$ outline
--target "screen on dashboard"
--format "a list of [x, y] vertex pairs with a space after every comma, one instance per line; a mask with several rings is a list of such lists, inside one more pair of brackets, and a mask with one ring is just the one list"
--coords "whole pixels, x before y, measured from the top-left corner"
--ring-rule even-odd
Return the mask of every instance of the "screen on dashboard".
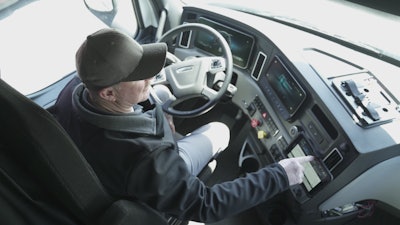
[[[242, 68], [246, 68], [248, 63], [251, 52], [253, 47], [254, 41], [253, 37], [236, 30], [232, 29], [220, 24], [205, 18], [200, 18], [198, 22], [209, 26], [213, 28], [219, 32], [225, 39], [230, 47], [232, 53], [233, 59], [233, 63], [237, 66]], [[201, 49], [210, 53], [218, 56], [222, 55], [221, 49], [215, 37], [208, 33], [203, 31], [199, 31], [195, 39], [194, 44], [197, 48]]]
[[276, 94], [280, 101], [286, 109], [289, 114], [293, 115], [305, 100], [306, 94], [304, 90], [298, 83], [287, 69], [279, 59], [279, 58], [275, 57], [270, 66], [266, 74], [267, 81]]
[[[317, 158], [311, 162], [307, 162], [303, 164], [304, 168], [304, 175], [303, 184], [306, 190], [310, 192], [320, 184], [324, 182], [329, 181], [330, 177], [330, 173], [329, 173], [324, 165]], [[306, 140], [306, 139], [301, 136], [295, 140], [295, 142], [290, 145], [287, 155], [289, 158], [305, 156], [310, 155], [314, 155], [314, 151], [312, 149], [310, 145]]]
[[[307, 190], [308, 191], [310, 191], [320, 183], [321, 181], [316, 171], [313, 167], [310, 162], [308, 162], [303, 165], [304, 167], [304, 178], [303, 183]], [[306, 156], [306, 155], [303, 150], [304, 145], [305, 144], [301, 142], [296, 145], [293, 148], [289, 153], [288, 156], [291, 157], [297, 157]]]

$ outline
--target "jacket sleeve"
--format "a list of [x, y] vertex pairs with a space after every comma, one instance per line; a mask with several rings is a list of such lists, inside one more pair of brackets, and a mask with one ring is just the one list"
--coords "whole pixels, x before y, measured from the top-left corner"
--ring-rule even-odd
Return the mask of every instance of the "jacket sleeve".
[[185, 220], [191, 220], [203, 222], [214, 222], [243, 211], [259, 204], [267, 200], [277, 194], [288, 189], [289, 185], [285, 170], [278, 164], [273, 164], [257, 171], [231, 181], [220, 183], [209, 187], [196, 177], [190, 174], [187, 169], [185, 164], [176, 151], [172, 150], [159, 149], [154, 151], [137, 165], [130, 175], [130, 180], [127, 186], [127, 192], [156, 209], [169, 215]]

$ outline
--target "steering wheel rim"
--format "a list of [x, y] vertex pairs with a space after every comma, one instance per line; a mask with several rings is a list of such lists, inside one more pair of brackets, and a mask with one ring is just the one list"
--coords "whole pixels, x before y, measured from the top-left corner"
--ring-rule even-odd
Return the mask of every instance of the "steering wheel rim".
[[[181, 110], [173, 108], [180, 103], [194, 97], [189, 95], [180, 97], [175, 100], [169, 100], [163, 104], [163, 110], [167, 113], [174, 116], [179, 117], [193, 117], [201, 115], [207, 112], [213, 108], [221, 99], [227, 90], [229, 86], [232, 77], [233, 63], [232, 54], [229, 45], [224, 38], [219, 32], [212, 28], [206, 25], [198, 23], [187, 23], [176, 27], [170, 30], [163, 35], [157, 42], [165, 42], [168, 44], [167, 40], [174, 40], [175, 37], [186, 31], [204, 31], [212, 35], [216, 40], [221, 48], [222, 55], [225, 63], [224, 74], [225, 78], [220, 86], [219, 90], [214, 93], [210, 92], [205, 85], [201, 88], [204, 88], [201, 93], [204, 98], [205, 96], [208, 101], [201, 106], [197, 108], [189, 110]], [[180, 66], [180, 63], [191, 63], [185, 61], [177, 62], [174, 69], [181, 69], [186, 65]], [[219, 60], [217, 59], [222, 57], [200, 57], [200, 60]], [[169, 83], [173, 83], [175, 81], [170, 81], [177, 77], [171, 78], [167, 74], [167, 79]], [[173, 86], [173, 90], [176, 90], [177, 86]], [[206, 74], [201, 74], [202, 77]], [[169, 66], [165, 68], [168, 69]]]

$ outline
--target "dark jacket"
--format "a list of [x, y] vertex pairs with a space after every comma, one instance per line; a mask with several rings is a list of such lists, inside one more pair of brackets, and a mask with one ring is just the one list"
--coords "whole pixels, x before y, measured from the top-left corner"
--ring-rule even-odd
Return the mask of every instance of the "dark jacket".
[[288, 180], [284, 170], [279, 164], [273, 164], [258, 171], [232, 181], [220, 183], [209, 187], [196, 177], [190, 174], [184, 162], [178, 154], [177, 147], [168, 124], [165, 120], [164, 114], [159, 106], [140, 113], [122, 114], [111, 114], [99, 111], [91, 106], [85, 98], [86, 94], [84, 86], [73, 80], [61, 93], [54, 109], [54, 113], [57, 119], [70, 135], [93, 168], [108, 191], [114, 196], [142, 201], [159, 211], [178, 218], [207, 222], [216, 221], [248, 209], [267, 200], [278, 193], [288, 189]]

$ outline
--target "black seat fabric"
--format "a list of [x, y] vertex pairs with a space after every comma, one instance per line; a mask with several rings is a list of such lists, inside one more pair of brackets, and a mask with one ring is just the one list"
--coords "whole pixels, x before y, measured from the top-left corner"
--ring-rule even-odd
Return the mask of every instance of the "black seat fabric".
[[64, 130], [58, 123], [51, 114], [17, 91], [0, 79], [0, 199], [0, 224], [110, 224], [155, 224], [160, 225], [166, 223], [162, 216], [146, 206], [132, 201], [122, 200], [116, 200], [109, 196], [103, 187], [92, 169]]

